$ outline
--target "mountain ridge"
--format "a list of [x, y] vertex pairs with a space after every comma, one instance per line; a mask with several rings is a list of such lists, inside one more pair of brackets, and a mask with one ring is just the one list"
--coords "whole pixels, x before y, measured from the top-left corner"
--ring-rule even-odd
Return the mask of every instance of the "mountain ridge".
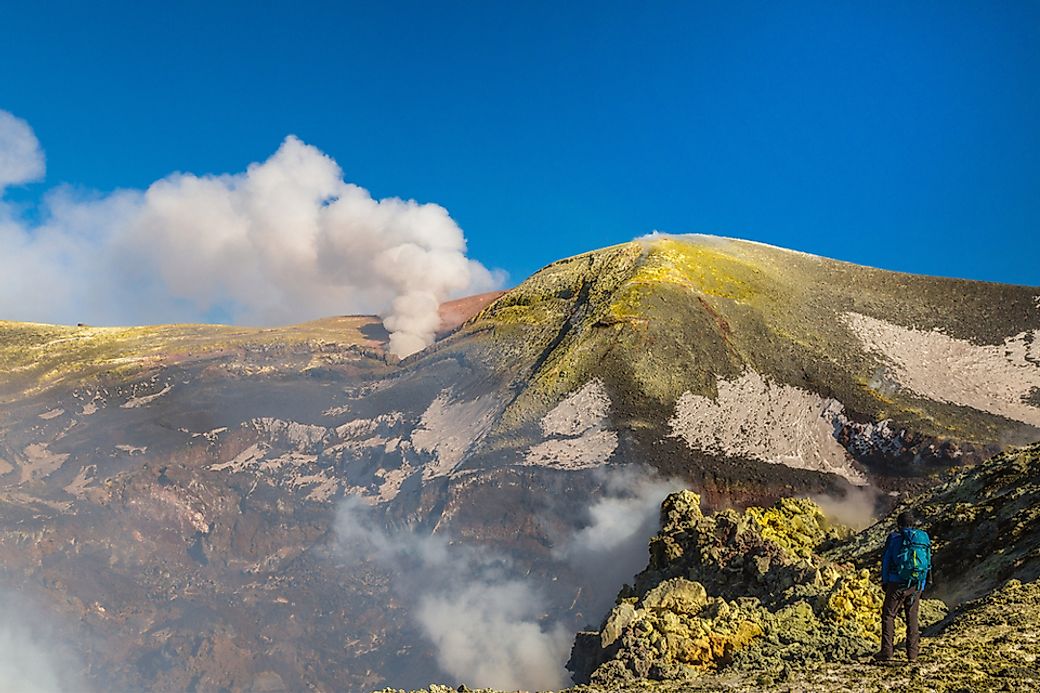
[[[86, 686], [135, 689], [240, 688], [356, 690], [435, 681], [453, 662], [418, 617], [425, 599], [454, 605], [448, 581], [413, 586], [367, 545], [342, 548], [342, 508], [360, 502], [367, 534], [453, 558], [476, 594], [495, 594], [513, 584], [472, 556], [495, 557], [545, 608], [522, 616], [524, 626], [538, 633], [574, 632], [609, 609], [617, 586], [606, 584], [607, 571], [635, 573], [644, 557], [608, 531], [596, 562], [575, 561], [566, 551], [613, 507], [651, 521], [665, 479], [698, 491], [707, 510], [771, 505], [782, 497], [808, 495], [885, 510], [907, 492], [929, 489], [946, 470], [987, 459], [1008, 443], [1040, 440], [1028, 387], [1040, 373], [1038, 289], [896, 275], [731, 240], [704, 237], [633, 242], [557, 261], [508, 292], [469, 302], [472, 314], [424, 351], [399, 361], [372, 344], [385, 334], [376, 318], [336, 318], [294, 329], [168, 327], [169, 334], [103, 332], [93, 341], [57, 341], [98, 328], [40, 328], [26, 352], [26, 328], [0, 324], [0, 577], [11, 590], [39, 595], [91, 664]], [[437, 563], [419, 567], [433, 575], [448, 569]]]

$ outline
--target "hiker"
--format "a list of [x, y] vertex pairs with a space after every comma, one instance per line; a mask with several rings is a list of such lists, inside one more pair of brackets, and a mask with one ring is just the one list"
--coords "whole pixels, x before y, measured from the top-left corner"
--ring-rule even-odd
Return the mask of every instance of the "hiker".
[[908, 663], [916, 661], [919, 651], [919, 634], [918, 617], [920, 596], [930, 578], [931, 572], [931, 541], [926, 531], [916, 528], [913, 514], [909, 511], [902, 511], [897, 518], [898, 529], [888, 536], [882, 560], [882, 581], [885, 597], [882, 609], [882, 623], [881, 652], [875, 657], [878, 662], [891, 661], [894, 653], [894, 623], [897, 612], [902, 610], [906, 624], [906, 646]]

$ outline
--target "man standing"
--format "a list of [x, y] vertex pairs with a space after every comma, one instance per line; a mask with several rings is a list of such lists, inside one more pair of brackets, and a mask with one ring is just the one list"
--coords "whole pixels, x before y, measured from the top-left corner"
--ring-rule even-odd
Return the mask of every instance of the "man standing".
[[876, 659], [880, 662], [891, 661], [894, 653], [894, 623], [897, 612], [902, 611], [906, 622], [906, 646], [908, 663], [916, 661], [919, 651], [919, 634], [918, 617], [920, 596], [930, 575], [931, 569], [931, 541], [926, 531], [914, 527], [915, 519], [910, 511], [902, 511], [897, 518], [898, 529], [888, 536], [882, 560], [882, 581], [885, 597], [882, 609], [882, 625], [881, 650]]

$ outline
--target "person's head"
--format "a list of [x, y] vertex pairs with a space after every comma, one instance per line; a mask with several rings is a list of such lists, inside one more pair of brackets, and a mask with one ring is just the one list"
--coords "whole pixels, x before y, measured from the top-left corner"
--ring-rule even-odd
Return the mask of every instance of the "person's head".
[[913, 527], [915, 523], [915, 519], [911, 511], [907, 510], [903, 510], [897, 517], [897, 524], [900, 529], [911, 527]]

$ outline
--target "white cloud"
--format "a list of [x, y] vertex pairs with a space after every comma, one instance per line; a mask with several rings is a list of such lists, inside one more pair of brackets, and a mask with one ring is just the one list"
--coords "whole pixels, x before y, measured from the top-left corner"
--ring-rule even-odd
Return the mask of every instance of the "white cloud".
[[33, 181], [42, 177], [45, 170], [45, 160], [38, 141], [28, 123], [0, 109], [0, 194], [5, 187]]
[[[40, 223], [28, 225], [0, 202], [0, 319], [102, 324], [139, 324], [222, 320], [243, 324], [279, 324], [344, 313], [379, 313], [391, 333], [391, 351], [403, 357], [431, 343], [438, 325], [437, 306], [446, 299], [496, 288], [503, 279], [467, 257], [464, 234], [442, 206], [394, 198], [374, 200], [364, 188], [346, 182], [337, 163], [317, 149], [290, 135], [267, 161], [251, 164], [244, 173], [214, 176], [174, 174], [155, 182], [146, 191], [120, 191], [104, 196], [85, 197], [66, 187], [47, 194]], [[31, 130], [21, 121], [0, 110], [1, 133], [0, 150], [0, 183], [24, 181], [43, 172], [43, 159]]]

